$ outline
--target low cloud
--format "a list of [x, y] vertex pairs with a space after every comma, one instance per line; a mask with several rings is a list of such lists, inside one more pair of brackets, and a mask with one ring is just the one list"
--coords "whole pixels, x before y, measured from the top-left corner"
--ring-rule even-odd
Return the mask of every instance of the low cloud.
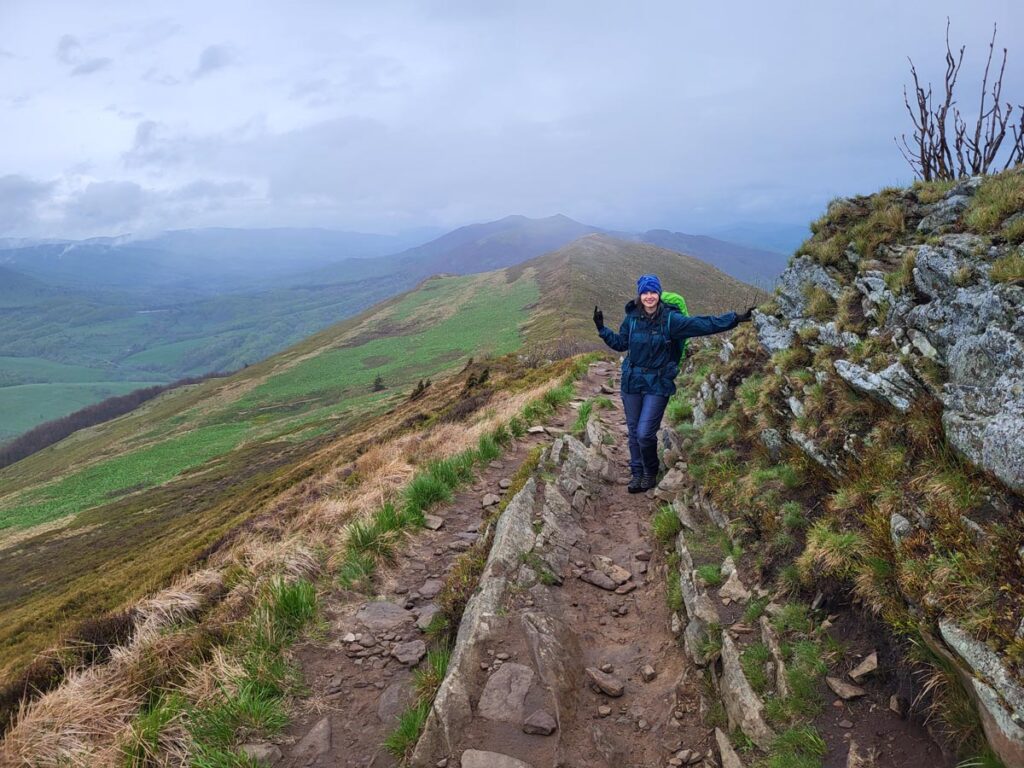
[[221, 199], [239, 197], [247, 194], [251, 191], [251, 187], [248, 183], [240, 181], [218, 182], [201, 179], [185, 185], [169, 193], [167, 197], [171, 200], [186, 201], [220, 200]]
[[36, 219], [36, 207], [49, 197], [54, 186], [53, 182], [39, 182], [21, 175], [11, 175], [0, 176], [0, 233], [28, 231]]
[[69, 34], [65, 34], [58, 41], [55, 54], [58, 61], [66, 66], [71, 67], [70, 72], [71, 76], [86, 76], [107, 68], [114, 62], [110, 57], [86, 57], [84, 48], [78, 38]]
[[134, 182], [120, 181], [108, 181], [106, 182], [92, 182], [70, 199], [65, 207], [65, 216], [72, 226], [85, 229], [100, 228], [129, 225], [138, 219], [143, 210], [146, 194], [142, 187]]
[[191, 73], [192, 79], [196, 80], [205, 77], [234, 63], [236, 58], [232, 49], [223, 45], [212, 45], [207, 47], [201, 52], [197, 68]]
[[106, 68], [112, 63], [112, 59], [103, 57], [103, 58], [90, 59], [74, 67], [71, 71], [71, 76], [79, 76], [91, 74]]
[[79, 62], [82, 55], [83, 50], [81, 45], [77, 38], [69, 34], [65, 34], [59, 39], [56, 50], [56, 56], [59, 62], [69, 66], [74, 66]]

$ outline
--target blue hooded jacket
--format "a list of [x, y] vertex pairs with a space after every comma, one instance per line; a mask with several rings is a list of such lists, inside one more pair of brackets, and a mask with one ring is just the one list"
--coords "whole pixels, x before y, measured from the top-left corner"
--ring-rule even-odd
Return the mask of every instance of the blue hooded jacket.
[[634, 299], [625, 305], [625, 317], [617, 334], [606, 326], [599, 331], [602, 340], [614, 350], [628, 353], [622, 364], [621, 391], [627, 394], [650, 394], [670, 396], [676, 392], [675, 379], [679, 371], [677, 342], [690, 338], [714, 334], [732, 329], [738, 324], [738, 316], [734, 311], [718, 316], [686, 316], [664, 302], [650, 319]]

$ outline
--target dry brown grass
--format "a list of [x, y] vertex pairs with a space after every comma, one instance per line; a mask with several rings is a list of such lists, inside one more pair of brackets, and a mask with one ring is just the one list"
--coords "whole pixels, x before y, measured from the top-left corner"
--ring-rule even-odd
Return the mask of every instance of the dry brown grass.
[[[421, 464], [455, 454], [476, 444], [480, 437], [507, 421], [562, 378], [568, 362], [525, 374], [512, 366], [494, 385], [507, 387], [498, 403], [460, 424], [436, 423], [416, 432], [404, 428], [400, 411], [374, 419], [370, 433], [380, 435], [379, 442], [359, 445], [366, 435], [346, 436], [309, 457], [307, 478], [264, 501], [265, 512], [209, 556], [205, 569], [182, 577], [175, 585], [139, 603], [133, 641], [112, 651], [109, 663], [74, 671], [58, 688], [23, 706], [3, 743], [2, 759], [14, 765], [53, 766], [114, 766], [123, 764], [121, 745], [130, 742], [135, 718], [154, 685], [172, 685], [194, 703], [210, 699], [228, 680], [239, 677], [238, 661], [213, 640], [247, 616], [262, 584], [272, 576], [315, 579], [323, 567], [315, 552], [337, 552], [344, 543], [346, 525], [371, 513], [397, 496]], [[190, 755], [183, 724], [172, 721], [161, 735], [159, 765], [187, 765]], [[417, 407], [436, 412], [458, 395], [462, 383], [454, 377], [436, 382]], [[532, 384], [515, 391], [526, 378]]]

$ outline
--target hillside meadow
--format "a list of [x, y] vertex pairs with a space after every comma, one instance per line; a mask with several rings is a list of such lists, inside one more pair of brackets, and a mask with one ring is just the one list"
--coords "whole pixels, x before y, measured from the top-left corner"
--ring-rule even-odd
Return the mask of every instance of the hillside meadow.
[[[360, 429], [406, 399], [415, 384], [465, 364], [469, 356], [500, 355], [518, 348], [528, 308], [539, 296], [532, 270], [509, 282], [503, 273], [432, 279], [370, 312], [322, 332], [279, 355], [232, 376], [173, 391], [123, 417], [79, 433], [0, 472], [0, 608], [6, 619], [0, 630], [0, 676], [6, 676], [53, 640], [58, 625], [118, 607], [161, 585], [255, 513], [280, 490], [300, 481], [318, 462], [334, 460], [329, 448], [335, 441], [361, 434], [361, 442], [374, 440]], [[380, 375], [385, 388], [375, 393], [372, 383]]]

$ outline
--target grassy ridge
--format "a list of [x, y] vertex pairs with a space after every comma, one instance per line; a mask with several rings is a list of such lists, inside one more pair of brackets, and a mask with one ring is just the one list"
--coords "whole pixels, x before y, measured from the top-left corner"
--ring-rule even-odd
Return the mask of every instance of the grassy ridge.
[[[0, 472], [0, 486], [11, 491], [0, 499], [0, 606], [5, 620], [0, 628], [0, 674], [7, 672], [52, 641], [56, 628], [66, 621], [112, 609], [155, 588], [260, 509], [265, 502], [335, 458], [339, 438], [352, 451], [357, 444], [358, 428], [406, 397], [414, 381], [436, 375], [474, 355], [509, 352], [519, 344], [518, 329], [526, 319], [526, 306], [537, 298], [536, 284], [528, 274], [511, 283], [500, 274], [430, 280], [431, 291], [390, 301], [376, 312], [317, 335], [283, 354], [230, 377], [168, 393], [130, 415], [86, 431]], [[417, 320], [390, 338], [377, 338], [413, 317]], [[370, 392], [374, 376], [385, 377], [386, 391]]]

